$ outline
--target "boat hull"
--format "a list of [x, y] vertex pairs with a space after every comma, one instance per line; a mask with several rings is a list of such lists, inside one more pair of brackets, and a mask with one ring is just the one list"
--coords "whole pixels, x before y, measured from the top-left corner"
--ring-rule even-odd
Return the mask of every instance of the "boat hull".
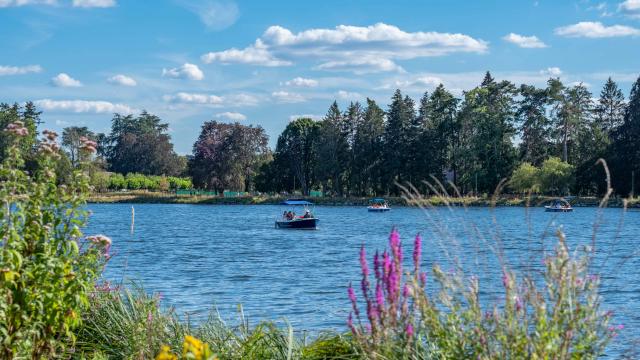
[[369, 207], [367, 208], [369, 212], [384, 212], [392, 210], [389, 208], [381, 208]]
[[307, 219], [281, 220], [277, 220], [275, 223], [276, 228], [287, 229], [316, 229], [319, 219], [315, 218], [309, 218]]
[[573, 210], [573, 208], [559, 208], [549, 207], [545, 207], [545, 212], [572, 212]]

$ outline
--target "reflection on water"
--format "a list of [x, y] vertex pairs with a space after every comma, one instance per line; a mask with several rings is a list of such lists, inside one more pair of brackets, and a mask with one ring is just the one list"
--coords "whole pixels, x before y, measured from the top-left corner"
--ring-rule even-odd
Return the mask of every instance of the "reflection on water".
[[[91, 204], [90, 208], [93, 212], [87, 233], [103, 233], [112, 237], [115, 256], [107, 266], [106, 277], [118, 281], [124, 278], [141, 282], [147, 290], [161, 293], [167, 303], [176, 307], [179, 313], [189, 313], [192, 318], [203, 318], [214, 305], [225, 318], [233, 318], [239, 303], [243, 304], [245, 314], [254, 320], [287, 318], [297, 330], [346, 329], [345, 320], [349, 310], [346, 289], [349, 282], [359, 282], [358, 251], [363, 243], [370, 255], [377, 249], [383, 249], [392, 226], [398, 227], [405, 244], [405, 251], [410, 251], [413, 236], [420, 231], [425, 239], [423, 267], [439, 262], [444, 270], [451, 267], [453, 258], [459, 258], [468, 273], [479, 275], [483, 299], [489, 303], [500, 300], [500, 264], [495, 254], [497, 248], [503, 248], [505, 261], [514, 268], [540, 269], [543, 252], [553, 249], [556, 229], [562, 226], [573, 249], [580, 244], [591, 244], [598, 209], [578, 207], [574, 213], [545, 213], [542, 209], [500, 208], [493, 210], [481, 208], [451, 210], [444, 208], [425, 211], [413, 208], [396, 208], [387, 213], [370, 213], [360, 207], [316, 207], [315, 214], [322, 220], [317, 231], [274, 230], [274, 219], [284, 210], [279, 206], [223, 206], [144, 204], [135, 205], [135, 231], [131, 233], [133, 214], [130, 204]], [[601, 215], [595, 244], [598, 251], [594, 271], [601, 274], [605, 307], [615, 312], [614, 321], [626, 326], [616, 343], [620, 344], [631, 338], [640, 338], [640, 269], [637, 254], [639, 249], [640, 211], [629, 211], [623, 215], [622, 209], [605, 209]]]

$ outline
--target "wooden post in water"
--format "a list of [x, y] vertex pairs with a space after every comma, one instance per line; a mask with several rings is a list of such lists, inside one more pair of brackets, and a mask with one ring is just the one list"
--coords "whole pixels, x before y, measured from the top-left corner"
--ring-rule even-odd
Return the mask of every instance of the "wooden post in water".
[[131, 224], [130, 231], [132, 235], [134, 232], [134, 227], [135, 215], [135, 211], [133, 205], [131, 207]]

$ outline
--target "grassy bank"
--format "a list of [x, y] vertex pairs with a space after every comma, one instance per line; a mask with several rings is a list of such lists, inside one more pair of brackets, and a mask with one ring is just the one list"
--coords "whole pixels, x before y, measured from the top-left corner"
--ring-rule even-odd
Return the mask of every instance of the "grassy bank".
[[[287, 198], [282, 196], [263, 196], [228, 197], [193, 195], [178, 195], [168, 192], [154, 192], [141, 190], [140, 191], [94, 193], [89, 198], [89, 203], [153, 203], [176, 204], [244, 205], [277, 205]], [[391, 206], [463, 206], [478, 207], [501, 206], [541, 206], [555, 197], [547, 196], [535, 196], [530, 198], [508, 195], [504, 195], [494, 200], [489, 197], [475, 197], [469, 196], [457, 198], [448, 198], [440, 196], [425, 197], [417, 201], [410, 201], [401, 197], [385, 197]], [[316, 205], [341, 206], [366, 206], [370, 198], [366, 197], [316, 197], [311, 199]], [[594, 197], [576, 197], [570, 201], [574, 207], [597, 207], [601, 199]], [[611, 198], [608, 203], [608, 207], [624, 207], [624, 198]], [[627, 207], [640, 208], [640, 198], [635, 198], [627, 202]]]

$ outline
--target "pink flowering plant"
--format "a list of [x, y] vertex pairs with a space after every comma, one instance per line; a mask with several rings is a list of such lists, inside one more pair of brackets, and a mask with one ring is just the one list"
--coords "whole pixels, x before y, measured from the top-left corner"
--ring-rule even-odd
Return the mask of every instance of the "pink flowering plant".
[[80, 171], [73, 174], [73, 179], [69, 185], [57, 185], [55, 170], [60, 152], [56, 132], [46, 130], [36, 147], [29, 147], [30, 158], [35, 159], [36, 169], [27, 173], [25, 169], [24, 143], [31, 130], [18, 121], [9, 125], [4, 131], [12, 142], [0, 167], [0, 219], [0, 349], [0, 359], [25, 358], [57, 358], [74, 338], [73, 330], [81, 323], [81, 314], [88, 304], [88, 297], [108, 257], [111, 240], [104, 236], [84, 237], [81, 230], [85, 223], [87, 214], [82, 208], [89, 189], [88, 177]]
[[543, 359], [594, 359], [603, 353], [607, 345], [624, 326], [610, 326], [611, 313], [600, 310], [601, 299], [598, 294], [599, 277], [589, 274], [590, 254], [587, 249], [570, 256], [563, 233], [558, 233], [558, 242], [554, 254], [544, 259], [543, 276], [537, 278], [534, 272], [518, 276], [503, 265], [502, 288], [502, 300], [486, 306], [481, 305], [479, 279], [474, 276], [466, 276], [461, 268], [445, 272], [436, 264], [432, 266], [430, 280], [435, 282], [436, 294], [427, 292], [427, 274], [421, 270], [422, 239], [419, 235], [414, 239], [413, 266], [409, 269], [403, 268], [403, 250], [398, 232], [394, 229], [389, 237], [389, 250], [373, 255], [373, 272], [369, 267], [364, 248], [359, 252], [362, 275], [359, 294], [351, 285], [347, 288], [352, 310], [348, 318], [348, 325], [363, 357], [376, 359], [425, 358], [460, 359], [505, 359], [520, 358]]

